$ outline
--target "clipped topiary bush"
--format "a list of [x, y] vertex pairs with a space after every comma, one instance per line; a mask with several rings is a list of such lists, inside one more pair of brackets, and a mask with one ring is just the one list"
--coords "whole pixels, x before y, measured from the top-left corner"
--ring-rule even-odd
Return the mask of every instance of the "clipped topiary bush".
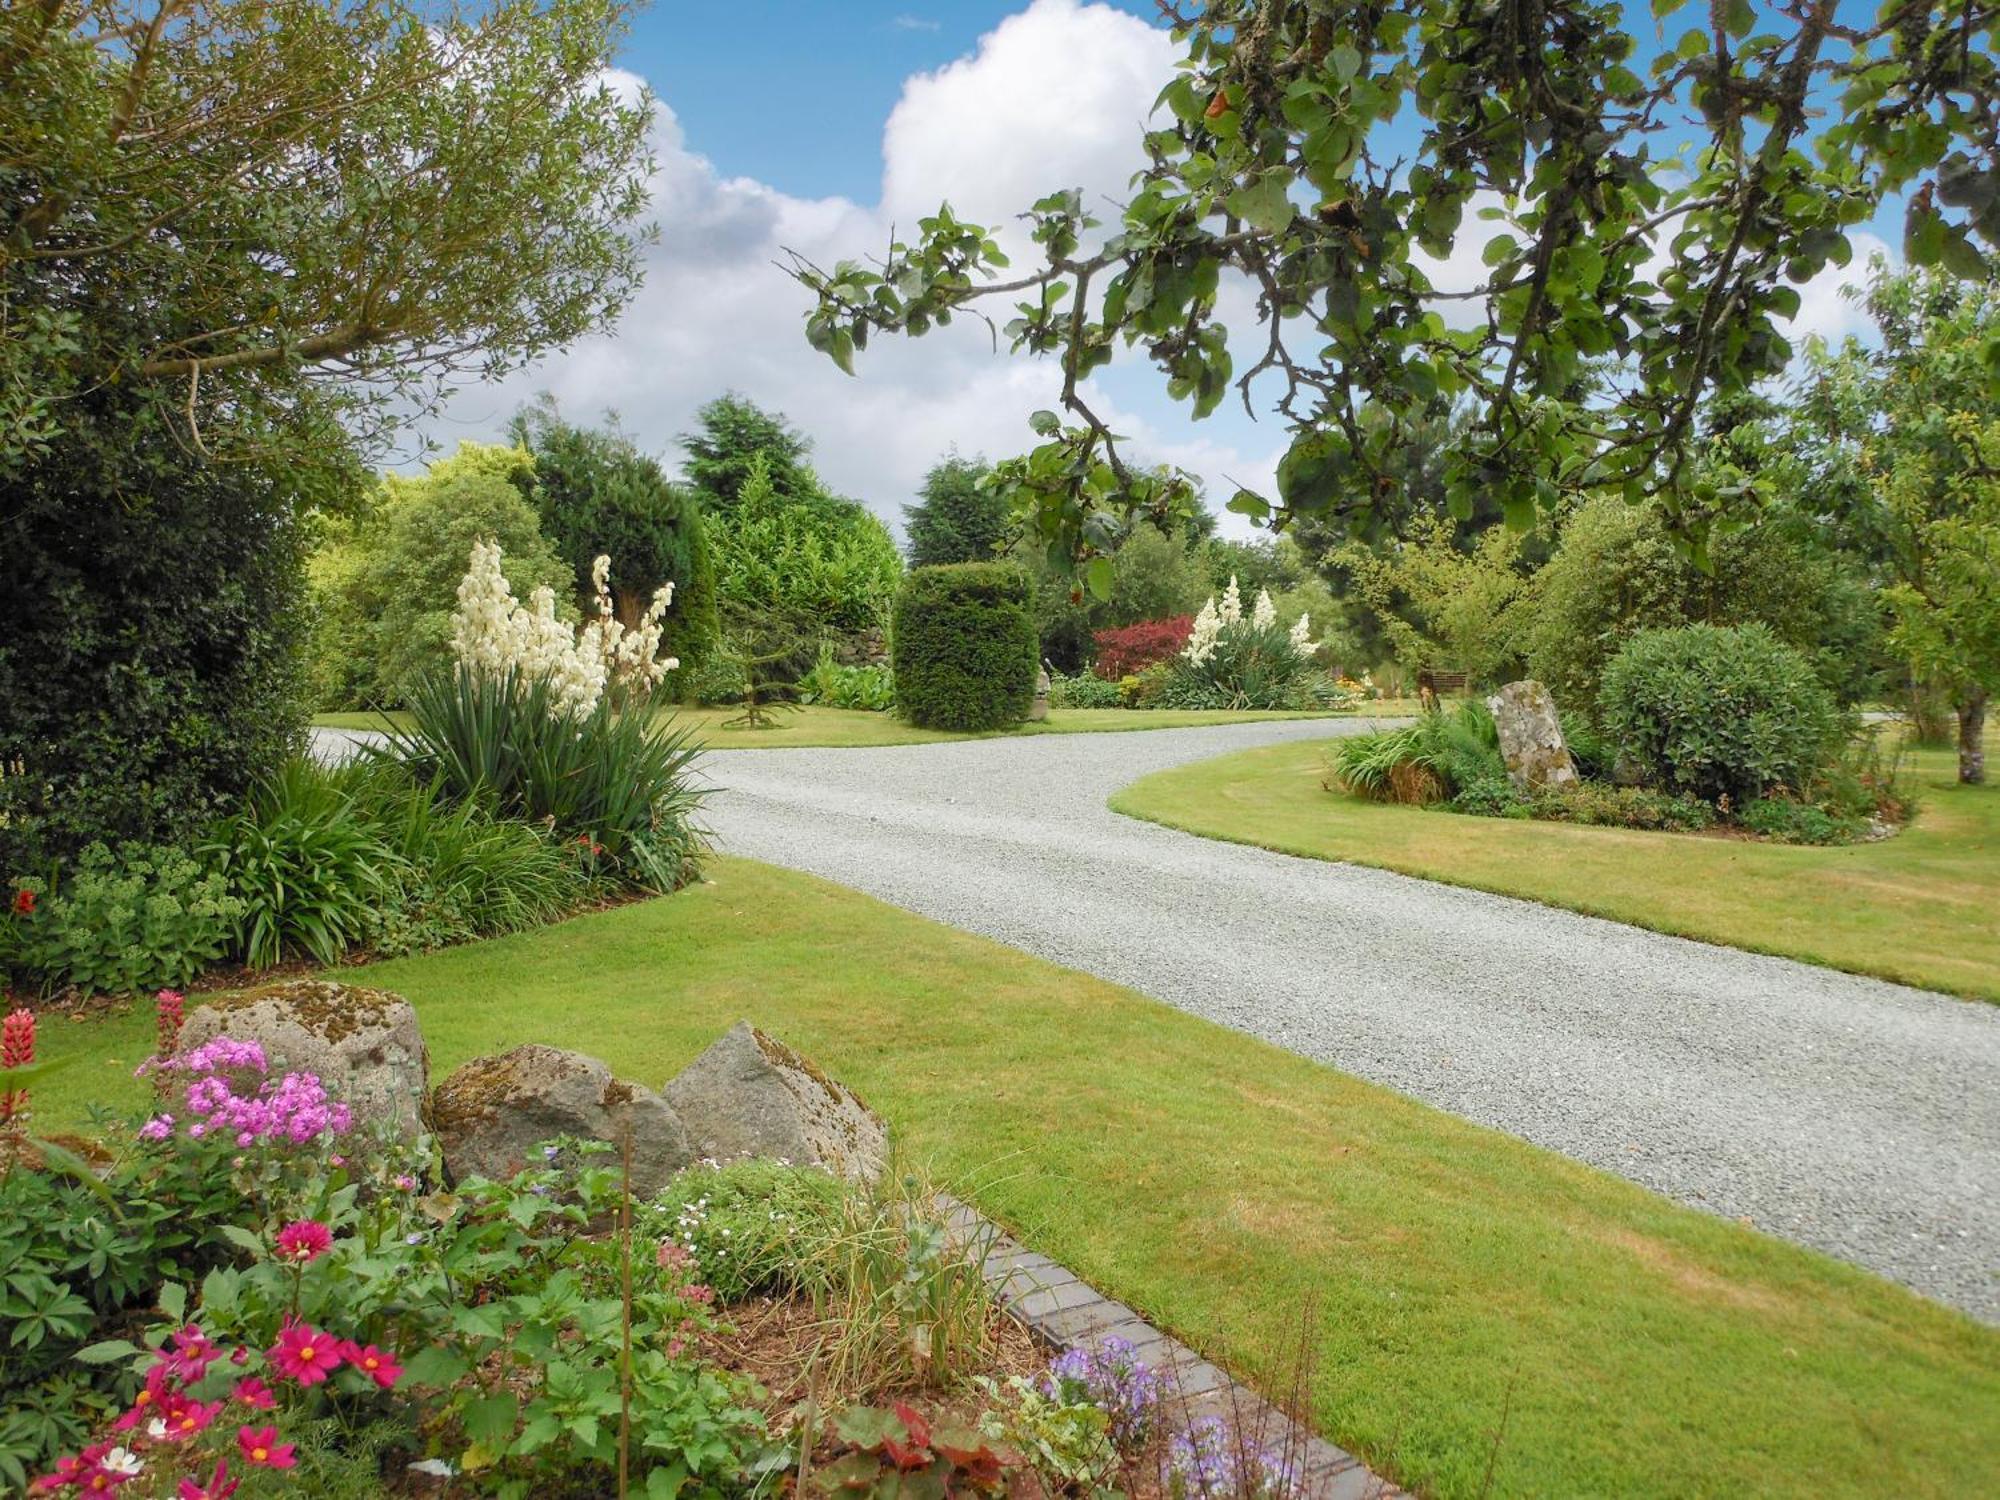
[[1651, 783], [1720, 804], [1725, 797], [1739, 808], [1775, 786], [1803, 790], [1826, 767], [1839, 744], [1843, 724], [1832, 698], [1802, 654], [1783, 644], [1763, 625], [1727, 627], [1696, 625], [1639, 633], [1620, 650], [1606, 670], [1598, 710], [1606, 734]]
[[1028, 578], [1012, 563], [967, 563], [915, 569], [908, 575], [894, 603], [892, 658], [899, 712], [914, 725], [970, 732], [997, 728], [1025, 717], [1034, 693], [1038, 661], [1038, 642]]

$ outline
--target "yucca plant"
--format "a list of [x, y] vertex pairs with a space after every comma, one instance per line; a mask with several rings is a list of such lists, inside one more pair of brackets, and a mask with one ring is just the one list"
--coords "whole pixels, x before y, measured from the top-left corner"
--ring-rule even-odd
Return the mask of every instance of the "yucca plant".
[[512, 669], [499, 675], [457, 669], [422, 679], [410, 696], [408, 727], [392, 727], [374, 757], [396, 761], [448, 802], [473, 802], [495, 817], [513, 817], [544, 825], [553, 834], [582, 843], [635, 886], [670, 892], [692, 877], [702, 843], [691, 821], [703, 791], [692, 785], [691, 770], [700, 753], [687, 731], [658, 726], [650, 699], [617, 709], [607, 695], [585, 714], [564, 712], [549, 678]]

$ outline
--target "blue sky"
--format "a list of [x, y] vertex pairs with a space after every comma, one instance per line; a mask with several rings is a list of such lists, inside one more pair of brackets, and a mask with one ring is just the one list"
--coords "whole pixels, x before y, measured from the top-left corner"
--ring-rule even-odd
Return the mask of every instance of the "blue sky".
[[[659, 0], [637, 15], [620, 66], [658, 98], [651, 214], [661, 229], [640, 294], [617, 327], [499, 382], [463, 389], [426, 435], [448, 449], [457, 438], [494, 438], [518, 405], [547, 390], [574, 419], [592, 421], [611, 410], [644, 447], [678, 469], [679, 441], [701, 403], [731, 388], [789, 416], [815, 443], [814, 458], [827, 482], [897, 524], [927, 468], [949, 450], [1001, 458], [1032, 445], [1026, 415], [1053, 402], [1058, 382], [1052, 365], [995, 351], [982, 327], [965, 319], [924, 339], [876, 342], [848, 378], [805, 346], [801, 319], [810, 299], [776, 264], [793, 248], [822, 263], [878, 253], [891, 232], [948, 199], [967, 218], [1012, 232], [1013, 216], [1047, 191], [1077, 184], [1098, 204], [1123, 198], [1151, 104], [1179, 55], [1149, 0]], [[1238, 483], [1268, 492], [1288, 435], [1275, 419], [1253, 420], [1233, 397], [1207, 421], [1192, 423], [1148, 364], [1130, 355], [1093, 382], [1093, 404], [1133, 439], [1128, 450], [1139, 461], [1175, 463], [1203, 477], [1218, 502]], [[1832, 278], [1808, 288], [1796, 332], [1841, 333], [1855, 322]], [[1439, 274], [1447, 287], [1478, 280], [1480, 242], [1470, 236]], [[1248, 349], [1258, 335], [1248, 302], [1225, 298], [1226, 320]], [[1857, 266], [1897, 237], [1879, 225], [1874, 236], [1856, 237]], [[1656, 33], [1648, 0], [1638, 0], [1630, 25], [1649, 44]], [[1702, 15], [1693, 7], [1664, 23], [1668, 45]]]

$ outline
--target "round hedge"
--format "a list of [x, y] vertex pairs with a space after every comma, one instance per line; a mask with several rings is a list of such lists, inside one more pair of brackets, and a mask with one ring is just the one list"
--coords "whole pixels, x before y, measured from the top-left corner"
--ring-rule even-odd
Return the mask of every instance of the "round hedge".
[[1012, 563], [965, 563], [918, 568], [909, 572], [895, 600], [892, 629], [892, 660], [899, 713], [918, 726], [958, 731], [990, 730], [1019, 720], [1027, 714], [1036, 684], [1039, 645], [1027, 575]]
[[1807, 659], [1761, 625], [1726, 627], [1696, 625], [1638, 633], [1619, 651], [1606, 670], [1599, 705], [1602, 725], [1621, 753], [1652, 782], [1716, 802], [1728, 796], [1738, 808], [1777, 785], [1803, 791], [1827, 763], [1838, 744], [1842, 725], [1836, 706]]

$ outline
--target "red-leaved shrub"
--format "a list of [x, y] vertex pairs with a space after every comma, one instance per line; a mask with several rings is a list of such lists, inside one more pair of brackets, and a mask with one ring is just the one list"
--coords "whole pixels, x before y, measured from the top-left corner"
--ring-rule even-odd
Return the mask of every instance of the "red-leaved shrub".
[[1094, 667], [1096, 674], [1107, 681], [1117, 681], [1155, 663], [1169, 659], [1185, 646], [1191, 634], [1193, 621], [1188, 614], [1093, 632], [1098, 651]]

